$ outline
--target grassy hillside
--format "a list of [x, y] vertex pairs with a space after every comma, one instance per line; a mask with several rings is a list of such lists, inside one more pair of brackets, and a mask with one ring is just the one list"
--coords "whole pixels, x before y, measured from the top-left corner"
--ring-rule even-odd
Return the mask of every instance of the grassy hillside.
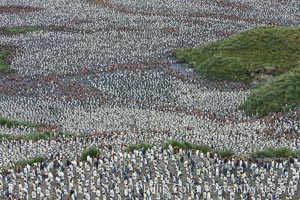
[[274, 75], [276, 76], [284, 73], [298, 65], [300, 60], [300, 27], [261, 27], [246, 31], [225, 39], [202, 46], [194, 48], [178, 49], [174, 51], [174, 54], [178, 60], [188, 63], [201, 75], [210, 79], [219, 80], [227, 80], [244, 81], [248, 82], [265, 77], [268, 75]]
[[256, 88], [252, 90], [246, 101], [242, 104], [241, 108], [251, 114], [267, 115], [268, 113], [273, 112], [285, 111], [288, 111], [300, 105], [300, 66], [295, 68], [288, 71], [288, 72], [277, 77], [271, 81]]

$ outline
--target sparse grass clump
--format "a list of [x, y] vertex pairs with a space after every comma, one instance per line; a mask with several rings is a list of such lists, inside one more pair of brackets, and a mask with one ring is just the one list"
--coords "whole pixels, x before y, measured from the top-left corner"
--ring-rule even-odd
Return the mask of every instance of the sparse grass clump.
[[0, 50], [0, 73], [5, 72], [9, 73], [13, 73], [16, 71], [13, 69], [9, 68], [5, 58], [12, 53], [10, 52], [12, 51], [4, 50]]
[[97, 156], [97, 154], [99, 154], [102, 152], [94, 146], [92, 146], [82, 152], [81, 157], [80, 156], [81, 161], [86, 161], [88, 156], [92, 157], [93, 158]]
[[222, 157], [222, 158], [234, 156], [235, 155], [234, 151], [230, 149], [225, 149], [227, 150], [215, 150], [215, 153]]
[[260, 115], [264, 116], [271, 112], [288, 111], [300, 106], [300, 66], [290, 70], [286, 73], [277, 77], [271, 81], [256, 88], [252, 90], [246, 101], [241, 105], [241, 109], [243, 109], [250, 114], [254, 114], [258, 113]]
[[213, 153], [217, 153], [219, 156], [224, 157], [230, 157], [236, 154], [231, 149], [221, 150], [216, 150], [210, 149], [212, 148], [207, 145], [193, 144], [185, 141], [181, 142], [176, 140], [171, 140], [164, 143], [164, 147], [167, 148], [170, 144], [172, 147], [176, 147], [187, 150], [198, 150], [204, 153], [210, 152]]
[[193, 144], [193, 149], [198, 150], [204, 153], [210, 152], [213, 150], [207, 145], [201, 145], [195, 144], [194, 146]]
[[24, 126], [32, 128], [37, 128], [38, 126], [38, 124], [29, 122], [24, 122], [15, 120], [11, 120], [3, 117], [0, 117], [0, 125], [2, 126], [6, 126], [10, 128], [16, 126]]
[[[0, 49], [0, 73], [6, 72], [7, 73], [15, 73], [16, 71], [17, 70], [8, 67], [8, 57], [12, 57], [11, 56], [15, 49], [10, 46], [2, 46], [1, 44]], [[37, 26], [23, 26], [21, 27], [8, 27], [0, 28], [0, 34], [4, 33], [7, 34], [11, 35], [14, 34], [19, 34], [34, 31], [41, 29], [41, 27]]]
[[15, 165], [18, 166], [24, 167], [28, 164], [31, 165], [35, 163], [41, 163], [47, 160], [46, 159], [44, 156], [37, 156], [33, 158], [28, 160], [23, 159], [15, 162]]
[[9, 34], [19, 34], [29, 32], [35, 31], [40, 29], [40, 27], [38, 26], [22, 26], [20, 27], [7, 27], [3, 28], [4, 31]]
[[152, 147], [152, 145], [146, 142], [141, 142], [143, 143], [135, 144], [131, 144], [124, 149], [125, 152], [133, 152], [135, 150], [140, 150], [144, 148], [144, 149], [148, 149]]
[[7, 68], [7, 64], [5, 60], [5, 57], [10, 54], [10, 51], [5, 50], [1, 50], [0, 53], [0, 72], [6, 71], [4, 70]]
[[173, 147], [176, 147], [187, 150], [198, 150], [204, 153], [211, 152], [212, 152], [212, 149], [207, 145], [193, 144], [186, 141], [181, 142], [176, 140], [172, 140], [165, 142], [163, 146], [166, 148], [170, 145]]
[[261, 77], [261, 74], [268, 74], [276, 76], [284, 73], [298, 65], [299, 65], [300, 55], [300, 27], [259, 27], [241, 33], [225, 39], [221, 40], [199, 47], [194, 48], [178, 49], [174, 51], [174, 54], [178, 60], [185, 62], [193, 66], [199, 74], [210, 79], [218, 80], [251, 81], [256, 80], [257, 76]]

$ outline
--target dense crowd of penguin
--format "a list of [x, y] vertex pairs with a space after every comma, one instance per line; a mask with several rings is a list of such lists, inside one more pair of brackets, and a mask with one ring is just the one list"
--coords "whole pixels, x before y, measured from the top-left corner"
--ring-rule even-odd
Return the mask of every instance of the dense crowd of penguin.
[[[291, 111], [286, 114], [273, 114], [264, 118], [248, 115], [238, 108], [250, 92], [249, 85], [242, 83], [214, 82], [198, 75], [184, 65], [176, 63], [171, 53], [174, 48], [193, 47], [208, 43], [251, 28], [271, 25], [300, 26], [300, 2], [295, 0], [284, 1], [268, 0], [228, 0], [224, 1], [214, 0], [197, 1], [191, 0], [150, 0], [144, 1], [126, 0], [4, 0], [0, 2], [0, 28], [22, 26], [40, 26], [39, 30], [17, 34], [0, 33], [0, 46], [15, 48], [14, 53], [8, 61], [9, 67], [16, 70], [15, 74], [0, 74], [0, 116], [14, 120], [36, 123], [55, 133], [55, 137], [41, 140], [0, 138], [0, 199], [173, 199], [295, 199], [299, 197], [300, 167], [297, 155], [288, 159], [246, 159], [252, 152], [272, 147], [287, 147], [295, 151], [300, 149], [300, 124], [299, 111]], [[230, 149], [237, 153], [235, 157], [223, 158], [216, 154], [161, 146], [164, 142], [172, 139], [207, 145], [216, 150]], [[0, 133], [12, 135], [25, 135], [40, 130], [23, 126], [6, 127], [0, 125]], [[86, 161], [79, 161], [80, 153], [91, 146], [101, 149], [101, 154]], [[43, 155], [47, 161], [22, 168], [14, 163], [22, 159], [29, 159]], [[124, 149], [128, 144], [146, 142], [153, 146], [149, 149], [144, 149], [125, 154]], [[60, 135], [60, 131], [70, 135]]]

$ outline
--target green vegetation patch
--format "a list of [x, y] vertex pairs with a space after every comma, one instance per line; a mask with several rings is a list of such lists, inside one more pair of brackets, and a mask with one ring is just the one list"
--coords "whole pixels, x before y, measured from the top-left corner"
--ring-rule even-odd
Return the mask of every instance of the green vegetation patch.
[[22, 26], [20, 27], [7, 27], [3, 28], [4, 32], [10, 34], [18, 34], [30, 32], [39, 30], [42, 28], [38, 26]]
[[47, 160], [46, 159], [44, 156], [37, 156], [33, 158], [28, 160], [23, 159], [21, 160], [16, 161], [15, 164], [17, 166], [25, 167], [27, 164], [31, 165], [35, 163], [41, 163]]
[[20, 134], [16, 135], [12, 134], [0, 134], [0, 139], [17, 140], [21, 139], [26, 140], [33, 140], [35, 141], [45, 139], [54, 138], [56, 136], [55, 133], [47, 131], [45, 132], [39, 133], [37, 132], [25, 134]]
[[294, 151], [286, 147], [281, 147], [283, 148], [270, 148], [260, 151], [258, 151], [252, 154], [253, 157], [262, 158], [287, 158], [291, 156], [295, 156], [295, 155], [300, 153], [299, 151]]
[[228, 157], [234, 156], [235, 154], [235, 152], [231, 149], [227, 149], [223, 150], [216, 150], [214, 151], [215, 153], [223, 158]]
[[204, 153], [211, 152], [212, 152], [212, 149], [207, 145], [197, 144], [193, 144], [189, 142], [185, 141], [180, 142], [180, 141], [175, 140], [171, 140], [166, 142], [165, 142], [163, 146], [166, 148], [170, 145], [173, 147], [176, 147], [187, 150], [198, 150]]
[[231, 37], [201, 46], [202, 47], [178, 49], [173, 52], [177, 59], [187, 63], [194, 67], [196, 72], [205, 77], [216, 80], [224, 80], [243, 81], [248, 82], [263, 78], [265, 76], [276, 76], [282, 74], [299, 65], [300, 57], [300, 27], [259, 27], [235, 35]]
[[16, 71], [13, 69], [9, 68], [7, 63], [6, 61], [6, 57], [10, 55], [11, 53], [11, 51], [5, 50], [1, 50], [0, 48], [0, 73], [3, 72], [13, 73]]
[[230, 157], [235, 155], [235, 154], [232, 149], [220, 150], [215, 150], [211, 149], [208, 145], [198, 144], [193, 144], [186, 141], [182, 141], [182, 142], [175, 140], [171, 140], [164, 143], [164, 147], [167, 148], [170, 144], [172, 147], [176, 147], [187, 150], [198, 150], [204, 153], [210, 152], [213, 153], [217, 153], [219, 156], [224, 157]]
[[258, 114], [264, 116], [271, 112], [288, 111], [300, 106], [300, 66], [290, 70], [286, 73], [279, 76], [267, 83], [253, 89], [247, 99], [240, 107], [250, 114]]
[[[171, 140], [164, 143], [164, 147], [167, 148], [170, 144], [172, 147], [176, 147], [187, 150], [199, 150], [204, 153], [211, 152], [211, 153], [215, 153], [223, 158], [228, 157], [236, 156], [239, 155], [238, 152], [235, 152], [231, 149], [219, 150], [215, 150], [211, 149], [208, 145], [202, 145], [192, 144], [188, 142], [184, 141], [182, 142], [175, 140]], [[250, 155], [251, 157], [260, 158], [287, 158], [291, 156], [300, 155], [300, 150], [295, 151], [286, 147], [282, 147], [280, 148], [268, 148], [260, 151], [254, 152]]]
[[24, 126], [33, 128], [37, 128], [38, 126], [38, 124], [29, 122], [24, 122], [15, 120], [11, 120], [3, 117], [0, 117], [0, 125], [2, 126], [6, 126], [10, 128], [16, 126]]
[[135, 144], [131, 144], [124, 149], [125, 152], [133, 152], [135, 150], [140, 150], [144, 148], [144, 149], [148, 149], [152, 147], [152, 145], [146, 142], [141, 142], [143, 143]]
[[80, 156], [81, 161], [86, 161], [88, 156], [92, 157], [93, 158], [97, 156], [97, 155], [101, 153], [101, 151], [94, 146], [92, 146], [82, 152], [81, 157]]

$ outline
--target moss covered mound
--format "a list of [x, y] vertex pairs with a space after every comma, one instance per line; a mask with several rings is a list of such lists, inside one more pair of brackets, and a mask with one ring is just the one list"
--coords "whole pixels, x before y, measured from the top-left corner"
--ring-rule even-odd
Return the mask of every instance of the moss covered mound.
[[185, 62], [194, 67], [199, 74], [210, 79], [219, 80], [244, 81], [249, 82], [262, 77], [262, 75], [267, 75], [276, 76], [284, 73], [298, 65], [300, 60], [300, 27], [259, 27], [235, 35], [231, 37], [208, 44], [200, 47], [179, 49], [174, 50], [174, 54], [179, 61]]
[[300, 106], [300, 66], [290, 70], [286, 73], [279, 76], [267, 83], [253, 89], [245, 102], [240, 107], [249, 113], [249, 114], [253, 114], [266, 115], [271, 112], [288, 111], [297, 107]]

